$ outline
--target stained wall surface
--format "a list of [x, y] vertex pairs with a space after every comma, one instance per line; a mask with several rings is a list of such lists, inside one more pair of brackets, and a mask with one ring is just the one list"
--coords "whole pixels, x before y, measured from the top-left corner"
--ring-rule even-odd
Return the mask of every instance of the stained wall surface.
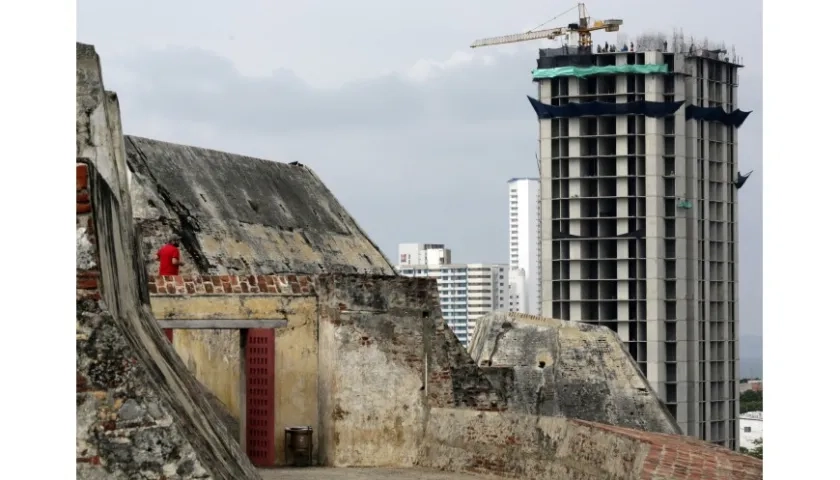
[[330, 275], [316, 278], [321, 314], [319, 325], [319, 397], [322, 413], [319, 434], [322, 438], [321, 463], [338, 466], [409, 466], [418, 461], [418, 448], [429, 405], [484, 409], [505, 408], [490, 383], [469, 358], [452, 331], [446, 326], [441, 314], [435, 283], [427, 279]]
[[662, 433], [680, 433], [679, 427], [626, 350], [620, 338], [608, 328], [508, 312], [496, 312], [479, 319], [469, 350], [472, 357], [505, 397], [509, 410], [522, 413], [550, 416], [562, 416]]
[[[159, 276], [150, 285], [152, 311], [157, 319], [201, 320], [213, 318], [231, 320], [285, 319], [287, 327], [275, 329], [275, 394], [274, 399], [275, 465], [284, 465], [286, 461], [284, 428], [295, 426], [315, 426], [318, 422], [317, 380], [318, 371], [317, 332], [317, 298], [308, 292], [300, 293], [300, 284], [297, 278], [290, 279], [284, 276], [267, 276], [274, 291], [251, 292], [247, 288], [244, 294], [239, 286], [239, 293], [224, 294], [225, 285], [230, 286], [230, 276], [211, 278], [219, 284], [208, 292], [201, 276], [172, 279], [172, 294], [166, 291], [167, 283]], [[173, 343], [179, 355], [193, 374], [223, 403], [230, 414], [240, 423], [243, 403], [240, 390], [241, 369], [239, 330], [213, 330], [208, 343], [201, 330], [180, 329], [173, 332]], [[317, 455], [318, 445], [316, 438], [314, 449]], [[295, 294], [292, 285], [299, 291]]]
[[141, 232], [148, 271], [153, 275], [158, 274], [154, 254], [173, 232], [181, 236], [183, 259], [182, 274], [216, 274], [349, 273], [396, 274], [389, 262], [311, 169], [301, 164], [288, 164], [126, 135], [125, 142], [131, 184], [130, 195], [134, 208], [134, 220]]
[[655, 480], [697, 479], [708, 480], [757, 480], [763, 477], [761, 461], [690, 437], [660, 434], [572, 419], [505, 412], [480, 412], [463, 409], [441, 409], [433, 408], [430, 412], [423, 440], [419, 465], [437, 469], [534, 480], [591, 480], [622, 479]]
[[[427, 406], [474, 408], [488, 410], [503, 408], [504, 403], [441, 317], [434, 281], [401, 277], [332, 274], [312, 277], [306, 275], [157, 277], [149, 283], [153, 308], [158, 318], [276, 318], [279, 313], [288, 314], [289, 328], [277, 330], [276, 388], [280, 401], [275, 408], [296, 413], [275, 426], [279, 436], [287, 426], [314, 425], [318, 463], [336, 466], [411, 466], [415, 460]], [[226, 351], [225, 346], [178, 340], [188, 334], [175, 332], [175, 342], [180, 354], [207, 386], [222, 399], [234, 396], [239, 377], [236, 368], [227, 363], [218, 363], [219, 351]], [[317, 323], [308, 321], [315, 306], [308, 300], [317, 301]], [[317, 422], [300, 412], [314, 412], [317, 407]], [[286, 397], [283, 390], [289, 383], [295, 387]], [[275, 444], [282, 445], [280, 436]]]
[[77, 398], [76, 475], [81, 479], [175, 478], [258, 479], [259, 475], [231, 437], [203, 394], [200, 384], [192, 377], [162, 334], [146, 305], [145, 272], [137, 254], [139, 243], [132, 224], [131, 206], [127, 199], [128, 190], [117, 96], [104, 90], [98, 57], [92, 45], [77, 44], [77, 158], [76, 162], [77, 262], [77, 336]]
[[[390, 263], [312, 170], [302, 165], [276, 162], [195, 147], [174, 144], [133, 136], [125, 136], [126, 156], [130, 181], [129, 196], [133, 205], [134, 222], [142, 237], [142, 250], [148, 275], [157, 275], [158, 267], [154, 254], [174, 232], [181, 238], [182, 275], [320, 274], [334, 272], [395, 274]], [[230, 353], [239, 350], [238, 333], [222, 330], [176, 331], [174, 335], [174, 344], [184, 360], [220, 402], [228, 406], [230, 414], [238, 418], [238, 360], [232, 360]], [[278, 335], [278, 359], [288, 367], [296, 363], [295, 354], [288, 349], [301, 345], [291, 338], [315, 327], [308, 324]], [[282, 463], [284, 454], [280, 450], [277, 461]], [[274, 443], [279, 450], [283, 441]]]
[[[198, 297], [217, 298], [229, 289], [234, 300], [224, 300], [225, 305], [243, 304], [256, 317], [268, 311], [248, 305], [248, 298], [259, 299], [270, 291], [279, 295], [310, 294], [317, 298], [317, 388], [314, 397], [310, 388], [301, 389], [300, 396], [317, 407], [317, 463], [330, 466], [401, 467], [420, 466], [453, 471], [478, 473], [519, 478], [628, 479], [761, 479], [761, 461], [686, 437], [653, 433], [555, 416], [530, 415], [508, 410], [508, 405], [442, 321], [434, 283], [427, 279], [356, 275], [286, 276], [158, 278], [150, 285], [153, 301], [159, 294], [172, 297], [160, 314], [178, 311], [170, 306], [178, 302], [189, 303]], [[212, 308], [231, 316], [230, 307], [206, 304], [202, 308]]]

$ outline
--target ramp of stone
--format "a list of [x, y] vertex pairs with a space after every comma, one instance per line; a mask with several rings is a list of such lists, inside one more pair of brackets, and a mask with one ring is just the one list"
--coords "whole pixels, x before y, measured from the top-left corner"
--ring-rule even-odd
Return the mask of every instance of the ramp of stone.
[[608, 328], [506, 312], [496, 312], [478, 320], [474, 336], [469, 348], [471, 356], [506, 399], [509, 411], [539, 415], [562, 416], [661, 433], [680, 433], [678, 426], [625, 349], [619, 337]]
[[127, 135], [125, 139], [135, 222], [140, 227], [150, 268], [155, 268], [153, 254], [172, 232], [179, 234], [187, 257], [181, 273], [226, 274], [347, 273], [395, 274], [389, 262], [311, 169], [302, 165], [276, 162], [200, 148], [174, 144]]
[[317, 467], [315, 468], [298, 468], [268, 469], [260, 471], [264, 480], [480, 480], [490, 480], [504, 478], [494, 476], [447, 472], [437, 470], [421, 468], [329, 468]]
[[448, 409], [432, 408], [425, 428], [419, 465], [423, 467], [534, 480], [592, 480], [615, 479], [640, 480], [758, 480], [762, 478], [762, 461], [686, 436], [661, 434], [565, 418], [501, 412], [478, 412], [465, 409]]
[[132, 222], [118, 104], [115, 94], [104, 91], [98, 56], [92, 46], [77, 44], [77, 161], [76, 165], [77, 219], [77, 479], [175, 478], [184, 479], [260, 479], [259, 475], [225, 429], [204, 396], [198, 383], [189, 373], [167, 341], [148, 310], [143, 263], [136, 254], [139, 244]]

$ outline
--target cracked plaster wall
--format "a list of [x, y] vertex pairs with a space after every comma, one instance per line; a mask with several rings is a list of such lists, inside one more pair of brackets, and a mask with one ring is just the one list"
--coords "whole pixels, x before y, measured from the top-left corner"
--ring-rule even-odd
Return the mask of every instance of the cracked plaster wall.
[[496, 312], [479, 319], [469, 350], [471, 356], [504, 395], [510, 411], [539, 415], [568, 417], [662, 433], [681, 433], [678, 426], [625, 349], [619, 337], [609, 329], [576, 322], [568, 322], [514, 313]]

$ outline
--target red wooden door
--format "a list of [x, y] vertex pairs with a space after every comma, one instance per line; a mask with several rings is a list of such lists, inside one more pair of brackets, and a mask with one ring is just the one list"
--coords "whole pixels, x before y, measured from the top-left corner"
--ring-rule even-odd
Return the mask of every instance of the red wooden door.
[[249, 329], [247, 334], [246, 351], [246, 449], [248, 456], [254, 465], [263, 467], [274, 466], [275, 460], [275, 442], [274, 419], [275, 352], [274, 329]]

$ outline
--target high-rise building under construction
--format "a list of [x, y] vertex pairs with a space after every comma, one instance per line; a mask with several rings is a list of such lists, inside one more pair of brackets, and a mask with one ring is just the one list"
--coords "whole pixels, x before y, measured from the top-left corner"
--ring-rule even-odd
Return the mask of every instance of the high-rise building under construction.
[[562, 319], [604, 325], [616, 331], [685, 434], [738, 449], [738, 190], [745, 180], [738, 172], [738, 128], [749, 114], [737, 109], [739, 60], [732, 53], [675, 39], [649, 36], [629, 44], [541, 49], [534, 75], [539, 94], [530, 100], [539, 118], [539, 155], [541, 171], [542, 315]]

